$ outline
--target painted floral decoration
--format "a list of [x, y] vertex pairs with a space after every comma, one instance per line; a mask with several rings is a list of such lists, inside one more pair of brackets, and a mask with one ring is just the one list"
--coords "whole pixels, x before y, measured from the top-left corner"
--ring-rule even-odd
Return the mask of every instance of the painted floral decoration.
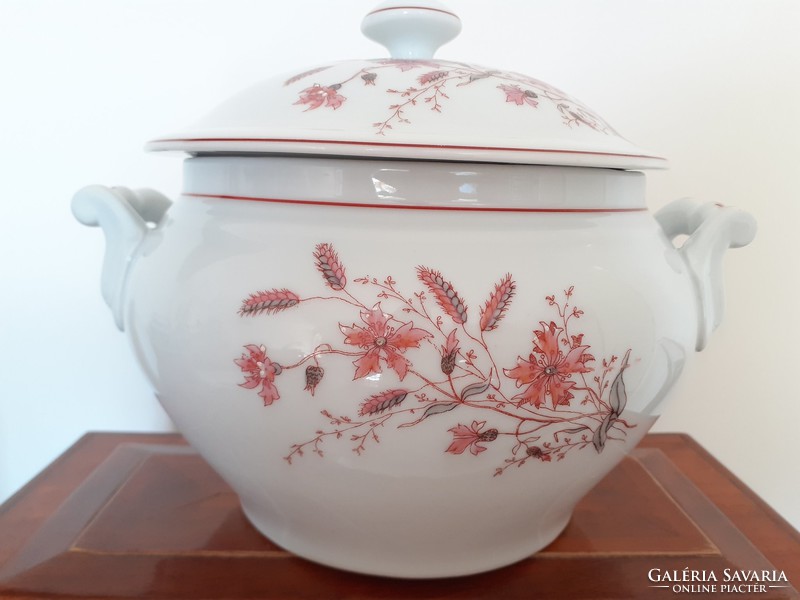
[[453, 435], [453, 440], [446, 451], [455, 454], [462, 454], [468, 449], [472, 454], [476, 456], [481, 452], [485, 451], [488, 447], [480, 445], [480, 442], [491, 442], [496, 440], [499, 433], [497, 429], [493, 428], [482, 431], [486, 425], [486, 421], [473, 421], [470, 426], [460, 424], [449, 430]]
[[335, 110], [347, 99], [336, 91], [341, 88], [341, 84], [336, 84], [329, 86], [321, 86], [316, 84], [305, 89], [300, 93], [300, 97], [295, 104], [307, 105], [306, 111], [312, 110], [324, 105]]
[[535, 337], [533, 350], [528, 359], [518, 358], [518, 365], [512, 369], [504, 370], [506, 376], [516, 380], [516, 385], [520, 387], [527, 384], [527, 388], [521, 393], [511, 398], [521, 404], [531, 404], [539, 409], [549, 398], [553, 408], [563, 405], [569, 405], [573, 395], [570, 391], [576, 384], [571, 375], [589, 373], [593, 371], [585, 364], [593, 360], [592, 356], [586, 353], [588, 346], [573, 344], [566, 353], [559, 345], [564, 330], [551, 321], [549, 324], [541, 322], [542, 330], [534, 330]]
[[248, 389], [261, 388], [257, 394], [262, 397], [265, 406], [270, 405], [281, 397], [274, 383], [275, 378], [281, 371], [280, 365], [274, 363], [267, 357], [265, 345], [258, 346], [249, 344], [244, 347], [246, 351], [240, 358], [235, 361], [245, 375], [245, 382], [238, 385]]
[[[347, 99], [340, 91], [349, 86], [358, 85], [375, 87], [375, 93], [388, 94], [387, 115], [373, 123], [376, 135], [386, 135], [397, 125], [411, 125], [411, 112], [424, 107], [438, 113], [442, 112], [453, 93], [466, 86], [492, 86], [499, 90], [498, 99], [519, 107], [538, 109], [542, 101], [550, 103], [557, 109], [563, 123], [569, 127], [586, 127], [604, 134], [617, 134], [608, 124], [587, 107], [556, 88], [537, 79], [517, 73], [479, 67], [468, 64], [428, 60], [385, 59], [370, 61], [370, 66], [364, 67], [342, 80], [317, 83], [299, 90], [296, 105], [305, 106], [305, 111], [327, 108], [335, 110], [343, 106]], [[404, 73], [412, 71], [416, 73], [407, 86], [400, 89], [381, 87], [381, 72], [386, 69], [397, 69]], [[324, 66], [295, 75], [283, 84], [289, 86], [314, 75], [322, 76], [331, 66]]]
[[[242, 301], [238, 314], [245, 318], [266, 316], [273, 318], [311, 302], [330, 302], [333, 315], [344, 309], [338, 325], [342, 337], [322, 344], [293, 364], [280, 365], [269, 358], [266, 344], [247, 343], [236, 362], [245, 380], [238, 385], [257, 392], [266, 407], [280, 400], [279, 385], [305, 385], [304, 390], [326, 402], [325, 371], [349, 369], [354, 380], [392, 371], [400, 383], [333, 412], [326, 408], [319, 412], [326, 422], [308, 440], [292, 444], [284, 458], [290, 464], [308, 451], [323, 457], [325, 442], [350, 441], [354, 453], [361, 455], [372, 444], [380, 443], [379, 431], [385, 428], [405, 429], [429, 420], [443, 423], [442, 452], [452, 455], [491, 455], [503, 461], [493, 470], [496, 477], [513, 466], [562, 460], [571, 452], [592, 448], [599, 454], [609, 442], [623, 443], [629, 429], [635, 426], [622, 417], [628, 399], [623, 376], [630, 365], [630, 351], [597, 360], [583, 334], [570, 329], [585, 314], [573, 304], [574, 288], [565, 289], [561, 301], [551, 294], [544, 299], [553, 312], [552, 320], [543, 320], [530, 331], [530, 344], [513, 365], [498, 365], [486, 337], [500, 327], [517, 294], [512, 274], [502, 276], [481, 306], [475, 326], [464, 298], [440, 271], [420, 265], [415, 272], [421, 288], [410, 295], [401, 292], [392, 276], [381, 279], [365, 276], [349, 282], [341, 259], [331, 243], [320, 243], [313, 251], [314, 264], [330, 294], [304, 297], [283, 287], [254, 292]], [[420, 351], [423, 346], [435, 349], [436, 362]], [[295, 383], [288, 374], [297, 369], [305, 376]]]
[[340, 329], [345, 336], [344, 343], [364, 349], [365, 353], [352, 363], [356, 366], [354, 380], [375, 373], [381, 373], [381, 361], [396, 372], [400, 380], [404, 379], [411, 363], [401, 355], [409, 348], [419, 348], [420, 341], [433, 336], [423, 329], [414, 328], [412, 321], [396, 328], [389, 324], [393, 316], [384, 314], [378, 302], [372, 309], [361, 312], [361, 318], [367, 327], [354, 324], [350, 327], [340, 325]]
[[518, 85], [515, 84], [511, 85], [502, 84], [496, 87], [506, 93], [506, 102], [511, 102], [517, 105], [521, 105], [526, 104], [534, 108], [538, 106], [538, 96], [532, 89], [523, 89]]

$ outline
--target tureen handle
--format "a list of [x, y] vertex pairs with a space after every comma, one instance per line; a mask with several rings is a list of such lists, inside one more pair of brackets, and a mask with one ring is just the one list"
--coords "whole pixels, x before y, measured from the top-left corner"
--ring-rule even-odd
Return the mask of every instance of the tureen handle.
[[364, 17], [361, 28], [365, 36], [385, 46], [393, 59], [431, 59], [438, 48], [456, 37], [461, 30], [461, 22], [458, 16], [437, 0], [389, 0], [380, 4]]
[[171, 204], [170, 200], [154, 190], [148, 189], [131, 190], [123, 187], [110, 188], [98, 185], [92, 185], [79, 190], [72, 199], [72, 211], [77, 220], [85, 225], [101, 227], [107, 240], [101, 279], [101, 290], [104, 299], [112, 311], [116, 325], [120, 330], [124, 329], [122, 310], [127, 275], [137, 249], [151, 228], [159, 223]]
[[756, 232], [756, 220], [748, 213], [712, 202], [702, 203], [689, 199], [680, 199], [670, 203], [654, 215], [670, 240], [680, 235], [689, 235], [679, 250], [689, 268], [696, 290], [699, 309], [699, 324], [695, 350], [700, 351], [706, 346], [710, 335], [721, 322], [724, 305], [724, 294], [722, 276], [722, 258], [727, 249], [745, 246], [753, 240]]

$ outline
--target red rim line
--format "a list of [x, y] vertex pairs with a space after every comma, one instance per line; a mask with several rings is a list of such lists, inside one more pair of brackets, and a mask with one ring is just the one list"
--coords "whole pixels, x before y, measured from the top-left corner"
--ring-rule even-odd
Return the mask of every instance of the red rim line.
[[460, 18], [455, 14], [446, 10], [439, 9], [430, 7], [414, 6], [398, 6], [394, 7], [390, 7], [374, 10], [367, 14], [366, 16], [368, 16], [382, 12], [396, 10], [424, 10], [446, 14], [456, 18], [460, 20]]
[[153, 140], [149, 144], [173, 143], [178, 142], [234, 142], [257, 143], [292, 143], [323, 144], [388, 147], [415, 148], [446, 150], [452, 149], [457, 150], [497, 151], [566, 154], [619, 157], [628, 158], [639, 158], [663, 161], [667, 159], [651, 155], [559, 149], [545, 149], [510, 147], [490, 147], [463, 145], [431, 144], [420, 144], [410, 143], [331, 140], [293, 139], [265, 138], [166, 138]]
[[401, 205], [313, 200], [285, 199], [216, 194], [191, 193], [185, 192], [181, 195], [189, 197], [247, 201], [286, 204], [322, 206], [332, 206], [358, 208], [368, 208], [410, 210], [482, 212], [546, 213], [618, 213], [647, 212], [647, 207], [635, 208], [546, 208], [480, 207], [442, 206], [408, 205]]

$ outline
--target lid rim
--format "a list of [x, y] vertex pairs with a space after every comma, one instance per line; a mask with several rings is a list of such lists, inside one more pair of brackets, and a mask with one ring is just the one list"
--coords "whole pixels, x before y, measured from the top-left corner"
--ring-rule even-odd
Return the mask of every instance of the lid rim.
[[[642, 169], [667, 169], [669, 164], [665, 158], [652, 154], [639, 154], [619, 152], [562, 148], [538, 148], [511, 146], [481, 146], [454, 144], [428, 144], [409, 142], [387, 142], [355, 140], [249, 137], [173, 137], [154, 139], [146, 144], [145, 149], [153, 152], [180, 151], [192, 154], [202, 153], [206, 155], [223, 154], [249, 155], [270, 153], [303, 156], [314, 154], [348, 155], [357, 158], [397, 158], [421, 161], [446, 160], [491, 163], [533, 164], [637, 170]], [[347, 154], [347, 148], [358, 148]]]
[[177, 143], [219, 143], [232, 142], [255, 143], [307, 143], [387, 147], [452, 149], [463, 150], [528, 152], [540, 153], [574, 154], [597, 156], [609, 156], [629, 158], [640, 158], [667, 161], [664, 157], [650, 154], [637, 154], [617, 152], [551, 148], [537, 148], [510, 146], [485, 146], [446, 144], [428, 144], [404, 142], [378, 142], [350, 140], [290, 138], [228, 137], [187, 137], [183, 138], [159, 138], [152, 140], [145, 145], [147, 149], [157, 151], [158, 144]]

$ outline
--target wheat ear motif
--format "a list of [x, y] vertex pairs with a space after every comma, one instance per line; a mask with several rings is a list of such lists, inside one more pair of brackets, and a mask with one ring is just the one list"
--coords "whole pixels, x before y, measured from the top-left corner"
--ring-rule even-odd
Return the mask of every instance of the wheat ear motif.
[[262, 313], [272, 314], [293, 307], [300, 303], [300, 298], [294, 293], [289, 290], [285, 289], [275, 289], [256, 292], [252, 294], [242, 302], [239, 312], [239, 316], [256, 316]]
[[317, 268], [324, 278], [328, 286], [335, 291], [340, 291], [345, 288], [347, 281], [344, 268], [339, 259], [338, 255], [331, 244], [327, 243], [321, 243], [316, 246], [314, 253]]
[[497, 328], [500, 320], [504, 317], [505, 313], [508, 308], [515, 293], [516, 285], [512, 279], [510, 274], [506, 274], [500, 282], [496, 284], [494, 290], [485, 304], [481, 311], [480, 324], [481, 331], [491, 331]]
[[467, 320], [467, 308], [463, 301], [453, 287], [451, 283], [444, 279], [440, 272], [423, 266], [417, 267], [418, 277], [427, 287], [434, 296], [441, 309], [452, 318], [456, 324], [464, 324]]
[[390, 390], [377, 394], [371, 396], [363, 402], [358, 413], [363, 416], [378, 414], [398, 405], [407, 397], [408, 391], [397, 389], [395, 390]]

